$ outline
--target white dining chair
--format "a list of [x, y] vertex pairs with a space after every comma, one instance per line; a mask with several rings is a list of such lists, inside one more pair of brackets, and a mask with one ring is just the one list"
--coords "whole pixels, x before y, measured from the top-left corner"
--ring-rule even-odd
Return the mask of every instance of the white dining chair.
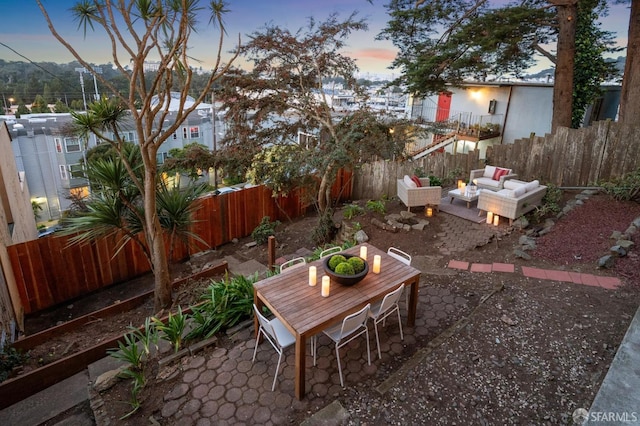
[[[387, 251], [388, 255], [404, 263], [407, 265], [411, 265], [412, 257], [407, 253], [401, 250], [394, 247], [389, 247]], [[405, 293], [405, 301], [408, 310], [409, 302], [409, 295], [408, 290]]]
[[404, 289], [404, 284], [403, 284], [395, 290], [385, 295], [382, 301], [373, 304], [369, 312], [369, 317], [373, 320], [379, 358], [381, 359], [381, 353], [378, 329], [377, 325], [381, 322], [385, 325], [386, 318], [395, 312], [397, 313], [398, 323], [400, 331], [401, 340], [403, 340], [403, 333], [398, 302], [398, 301], [401, 296]]
[[294, 344], [295, 342], [295, 336], [289, 332], [289, 331], [278, 318], [267, 320], [261, 313], [254, 303], [254, 311], [259, 321], [260, 326], [255, 345], [252, 363], [255, 361], [257, 350], [259, 344], [260, 336], [263, 335], [271, 344], [279, 355], [278, 361], [272, 386], [272, 391], [274, 390], [284, 349]]
[[280, 265], [280, 273], [287, 269], [291, 269], [296, 268], [302, 266], [306, 264], [306, 259], [302, 257], [298, 257], [287, 261]]
[[[369, 339], [368, 329], [366, 323], [368, 319], [368, 315], [370, 308], [370, 304], [368, 304], [359, 311], [348, 316], [343, 319], [342, 323], [338, 324], [323, 331], [335, 344], [336, 355], [339, 371], [341, 387], [345, 387], [342, 373], [339, 349], [364, 333], [366, 338], [368, 365], [371, 365]], [[317, 336], [313, 336], [311, 343], [314, 361], [314, 365], [316, 365]]]
[[338, 246], [336, 246], [324, 250], [320, 253], [320, 257], [321, 259], [335, 253], [341, 252], [342, 250], [342, 248]]

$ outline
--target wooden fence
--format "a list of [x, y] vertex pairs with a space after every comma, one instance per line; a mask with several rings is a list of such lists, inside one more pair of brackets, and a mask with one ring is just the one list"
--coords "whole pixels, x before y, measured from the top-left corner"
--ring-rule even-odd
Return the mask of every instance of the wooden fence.
[[[25, 315], [65, 302], [116, 283], [126, 281], [150, 271], [150, 265], [138, 246], [130, 242], [115, 256], [116, 238], [105, 238], [85, 244], [68, 245], [69, 237], [54, 235], [7, 247]], [[217, 247], [234, 239], [249, 236], [264, 216], [269, 216], [271, 220], [285, 221], [305, 214], [310, 204], [298, 193], [273, 198], [270, 190], [262, 185], [220, 195], [210, 195], [201, 198], [194, 219], [192, 231], [205, 241], [207, 245], [192, 241], [190, 246], [178, 244], [173, 253], [173, 258], [179, 260], [197, 252]], [[332, 188], [332, 197], [343, 200], [351, 198], [351, 173], [342, 170]]]
[[466, 154], [437, 154], [413, 161], [399, 162], [380, 161], [364, 165], [356, 171], [353, 177], [353, 199], [378, 199], [384, 196], [396, 196], [396, 179], [401, 178], [406, 174], [414, 174], [416, 169], [442, 178], [461, 179], [468, 179], [470, 170], [484, 167], [485, 163], [512, 168], [521, 180], [530, 180], [537, 179], [546, 184], [550, 183], [562, 187], [579, 187], [595, 185], [599, 182], [612, 180], [640, 168], [640, 125], [622, 125], [616, 122], [600, 121], [587, 128], [576, 129], [560, 128], [555, 134], [518, 140], [512, 144], [488, 146], [486, 160], [480, 160], [477, 150]]

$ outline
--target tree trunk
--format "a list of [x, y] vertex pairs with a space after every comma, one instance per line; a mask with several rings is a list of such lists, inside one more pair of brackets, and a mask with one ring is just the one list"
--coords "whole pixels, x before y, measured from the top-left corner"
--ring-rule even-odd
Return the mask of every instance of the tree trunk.
[[319, 210], [321, 213], [325, 211], [330, 204], [330, 196], [331, 186], [329, 183], [331, 180], [331, 176], [333, 167], [329, 166], [325, 171], [322, 177], [321, 182], [319, 188], [317, 201]]
[[626, 59], [623, 82], [621, 92], [619, 115], [618, 122], [631, 122], [638, 119], [640, 115], [640, 15], [640, 0], [632, 0], [628, 33], [628, 39]]
[[557, 57], [553, 97], [553, 113], [551, 131], [553, 134], [559, 126], [567, 127], [571, 128], [572, 118], [573, 82], [573, 77], [575, 50], [575, 37], [577, 17], [577, 0], [551, 0], [550, 3], [556, 6], [559, 26], [557, 45]]
[[[151, 166], [143, 159], [145, 163], [144, 186], [145, 193], [144, 202], [145, 226], [146, 224], [145, 235], [149, 249], [151, 260], [151, 265], [154, 276], [154, 312], [158, 312], [164, 308], [171, 307], [172, 299], [171, 279], [169, 270], [168, 261], [163, 233], [157, 212], [156, 199], [156, 168]], [[143, 151], [143, 158], [150, 158], [150, 156], [145, 156]]]

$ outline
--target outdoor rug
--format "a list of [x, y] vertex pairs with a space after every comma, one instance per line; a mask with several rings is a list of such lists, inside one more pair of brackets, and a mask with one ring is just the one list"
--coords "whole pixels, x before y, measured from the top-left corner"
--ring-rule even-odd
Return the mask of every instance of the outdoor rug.
[[461, 200], [455, 199], [450, 204], [451, 198], [448, 196], [444, 196], [441, 200], [439, 208], [440, 212], [442, 212], [456, 216], [476, 223], [482, 223], [486, 221], [486, 212], [479, 217], [479, 210], [477, 207], [477, 201], [475, 201], [471, 204], [471, 208], [466, 207], [467, 203]]

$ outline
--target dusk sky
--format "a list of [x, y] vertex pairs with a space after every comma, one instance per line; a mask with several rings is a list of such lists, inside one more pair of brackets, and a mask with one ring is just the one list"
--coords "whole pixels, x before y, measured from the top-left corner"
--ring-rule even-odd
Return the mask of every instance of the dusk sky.
[[[392, 74], [388, 68], [397, 51], [390, 42], [376, 41], [375, 37], [385, 25], [388, 18], [384, 5], [386, 1], [373, 0], [373, 4], [363, 0], [229, 0], [227, 5], [230, 11], [225, 18], [228, 40], [225, 49], [230, 49], [237, 40], [238, 33], [244, 41], [248, 34], [263, 27], [266, 23], [278, 25], [293, 32], [306, 24], [308, 17], [312, 16], [318, 21], [323, 21], [333, 12], [339, 13], [339, 18], [347, 18], [353, 11], [358, 11], [358, 16], [367, 19], [370, 31], [353, 33], [349, 39], [345, 53], [356, 59], [361, 72], [375, 74]], [[32, 0], [0, 0], [0, 5], [4, 16], [0, 36], [0, 41], [34, 62], [44, 61], [62, 63], [72, 62], [73, 58], [51, 35], [36, 2]], [[68, 10], [76, 0], [42, 0], [58, 29], [65, 37], [89, 62], [100, 64], [111, 62], [110, 49], [106, 43], [106, 37], [96, 28], [95, 33], [88, 33], [86, 40]], [[214, 60], [213, 53], [218, 33], [209, 25], [192, 37], [191, 55], [203, 61], [203, 69]], [[620, 45], [626, 46], [629, 13], [627, 7], [619, 5], [611, 8], [611, 15], [603, 21], [603, 29], [618, 32]], [[25, 59], [4, 46], [0, 45], [0, 58], [9, 61], [25, 61]], [[203, 16], [201, 22], [204, 26], [208, 21], [208, 16]], [[540, 68], [548, 67], [548, 63], [541, 63]]]

